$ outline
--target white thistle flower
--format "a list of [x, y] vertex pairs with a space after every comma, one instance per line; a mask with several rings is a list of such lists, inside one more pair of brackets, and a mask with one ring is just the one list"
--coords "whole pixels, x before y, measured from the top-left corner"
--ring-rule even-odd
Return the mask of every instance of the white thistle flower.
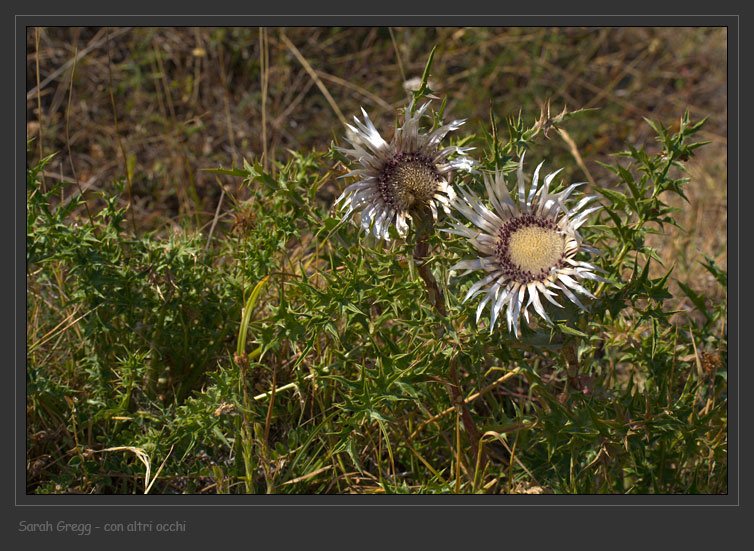
[[[407, 220], [420, 209], [429, 208], [437, 221], [437, 204], [449, 214], [449, 204], [454, 192], [449, 180], [449, 173], [455, 169], [473, 171], [474, 161], [464, 154], [473, 147], [450, 146], [441, 149], [437, 146], [447, 133], [460, 127], [466, 120], [455, 120], [428, 133], [419, 132], [419, 123], [430, 103], [425, 104], [412, 115], [413, 99], [405, 111], [403, 126], [397, 128], [390, 143], [386, 142], [379, 134], [363, 108], [364, 123], [354, 116], [355, 126], [347, 125], [348, 130], [346, 138], [354, 148], [336, 148], [356, 161], [362, 166], [341, 177], [355, 176], [359, 181], [347, 186], [335, 203], [346, 211], [342, 219], [346, 219], [356, 211], [361, 211], [361, 228], [367, 232], [371, 230], [376, 237], [389, 241], [388, 227], [394, 225], [399, 235], [405, 238], [408, 228]], [[455, 159], [447, 160], [452, 153], [459, 154]]]
[[[517, 173], [517, 198], [515, 203], [508, 190], [502, 172], [496, 172], [494, 178], [485, 175], [484, 180], [489, 201], [494, 211], [486, 207], [472, 191], [460, 188], [459, 196], [452, 201], [452, 205], [479, 229], [472, 229], [456, 221], [445, 231], [468, 238], [479, 254], [479, 258], [458, 262], [450, 270], [465, 270], [464, 274], [481, 269], [486, 275], [471, 286], [463, 302], [483, 293], [484, 297], [477, 307], [477, 324], [485, 307], [489, 302], [491, 309], [490, 333], [493, 329], [503, 308], [507, 306], [506, 316], [508, 328], [518, 337], [521, 311], [529, 323], [528, 308], [531, 304], [543, 319], [552, 324], [540, 300], [541, 295], [557, 306], [563, 307], [553, 299], [561, 292], [582, 310], [588, 310], [579, 300], [573, 291], [595, 298], [576, 280], [585, 279], [608, 282], [593, 272], [603, 270], [587, 262], [576, 260], [575, 256], [581, 251], [598, 254], [597, 250], [584, 243], [577, 230], [586, 222], [589, 215], [602, 206], [586, 207], [596, 196], [583, 197], [574, 208], [567, 208], [567, 201], [572, 192], [583, 183], [574, 184], [558, 193], [549, 193], [550, 184], [560, 169], [546, 176], [543, 186], [539, 186], [539, 173], [543, 163], [535, 168], [528, 196], [524, 179], [522, 154]], [[528, 301], [524, 303], [528, 291]]]

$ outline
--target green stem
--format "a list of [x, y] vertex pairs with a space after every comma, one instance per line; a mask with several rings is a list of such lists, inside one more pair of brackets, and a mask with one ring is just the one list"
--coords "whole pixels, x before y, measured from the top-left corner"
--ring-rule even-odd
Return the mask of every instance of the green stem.
[[413, 253], [413, 257], [419, 274], [426, 286], [430, 303], [443, 318], [447, 317], [447, 312], [445, 308], [443, 294], [435, 278], [427, 261], [430, 250], [428, 239], [434, 228], [432, 216], [427, 212], [418, 213], [413, 217], [417, 222], [417, 239], [415, 248]]
[[[417, 238], [413, 256], [419, 274], [426, 286], [430, 303], [443, 318], [447, 317], [443, 294], [427, 262], [430, 250], [428, 239], [434, 230], [434, 225], [432, 215], [425, 207], [423, 210], [416, 209], [412, 215], [416, 225]], [[480, 455], [479, 444], [481, 434], [475, 423], [463, 396], [454, 363], [452, 361], [448, 374], [451, 380], [448, 386], [448, 390], [452, 404], [459, 412], [466, 432], [469, 438], [474, 458], [480, 456], [482, 466], [486, 463], [486, 455], [483, 450]]]

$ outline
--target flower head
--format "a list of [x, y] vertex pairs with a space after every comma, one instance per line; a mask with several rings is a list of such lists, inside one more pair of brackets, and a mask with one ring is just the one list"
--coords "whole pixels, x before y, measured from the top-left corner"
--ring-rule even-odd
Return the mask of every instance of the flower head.
[[[440, 149], [438, 145], [447, 133], [460, 127], [466, 120], [455, 120], [428, 133], [419, 132], [419, 123], [430, 103], [425, 104], [413, 113], [413, 99], [405, 111], [403, 125], [396, 129], [391, 142], [386, 142], [380, 135], [363, 109], [364, 123], [354, 116], [355, 126], [347, 125], [349, 132], [346, 138], [354, 148], [337, 148], [342, 152], [350, 156], [362, 166], [341, 177], [354, 176], [359, 180], [345, 188], [335, 204], [341, 203], [341, 209], [347, 209], [343, 217], [347, 219], [354, 211], [361, 211], [361, 228], [367, 232], [372, 231], [376, 237], [389, 240], [388, 228], [393, 224], [399, 235], [404, 238], [408, 229], [407, 220], [419, 211], [429, 207], [436, 221], [438, 204], [447, 212], [454, 192], [449, 180], [449, 173], [454, 169], [473, 170], [474, 161], [463, 154], [474, 148], [451, 146]], [[453, 160], [447, 160], [452, 153], [459, 154]]]
[[[599, 206], [585, 208], [596, 196], [583, 197], [574, 208], [568, 208], [567, 201], [571, 194], [581, 183], [572, 185], [557, 193], [549, 193], [550, 184], [560, 169], [544, 177], [544, 185], [539, 186], [539, 175], [543, 162], [535, 170], [527, 196], [522, 154], [517, 173], [517, 200], [512, 199], [501, 172], [484, 179], [489, 201], [494, 210], [488, 209], [472, 191], [459, 188], [459, 196], [452, 201], [452, 205], [479, 229], [472, 229], [456, 221], [445, 231], [467, 237], [478, 252], [478, 258], [457, 263], [450, 270], [483, 270], [486, 275], [471, 286], [463, 302], [479, 294], [485, 294], [477, 309], [477, 323], [488, 302], [491, 308], [491, 333], [503, 308], [507, 306], [506, 316], [508, 328], [518, 336], [520, 312], [529, 321], [528, 307], [532, 305], [537, 313], [547, 322], [552, 323], [540, 300], [541, 295], [557, 306], [563, 307], [553, 299], [560, 292], [580, 308], [586, 310], [573, 291], [595, 298], [576, 280], [585, 279], [608, 281], [593, 273], [602, 270], [587, 262], [576, 260], [575, 256], [581, 251], [599, 254], [597, 250], [584, 243], [577, 230]], [[528, 292], [528, 301], [524, 304]]]

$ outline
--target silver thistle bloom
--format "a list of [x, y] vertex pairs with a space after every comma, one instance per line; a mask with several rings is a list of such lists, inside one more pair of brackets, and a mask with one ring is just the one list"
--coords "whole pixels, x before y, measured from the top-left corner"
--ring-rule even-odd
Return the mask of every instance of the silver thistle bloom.
[[[429, 208], [437, 221], [437, 204], [449, 214], [449, 204], [454, 192], [449, 180], [449, 173], [455, 169], [472, 171], [475, 162], [464, 154], [474, 148], [451, 146], [440, 149], [438, 145], [447, 133], [460, 127], [466, 120], [455, 120], [428, 133], [422, 133], [419, 129], [420, 120], [427, 110], [429, 103], [424, 104], [412, 115], [413, 99], [405, 110], [403, 126], [396, 128], [392, 141], [388, 143], [382, 138], [363, 108], [364, 123], [354, 116], [355, 126], [347, 125], [349, 132], [346, 138], [353, 148], [336, 148], [356, 161], [362, 166], [340, 177], [354, 176], [359, 180], [347, 187], [335, 202], [342, 209], [347, 209], [342, 218], [346, 219], [356, 211], [361, 211], [361, 228], [366, 232], [372, 231], [376, 237], [389, 241], [389, 226], [394, 225], [399, 236], [405, 237], [408, 229], [408, 220], [421, 209]], [[459, 155], [451, 160], [447, 159], [453, 153]]]
[[[506, 317], [508, 328], [518, 337], [521, 311], [529, 323], [528, 308], [531, 304], [543, 319], [552, 324], [540, 300], [541, 295], [557, 306], [562, 307], [554, 298], [561, 293], [583, 310], [588, 310], [572, 291], [595, 297], [576, 280], [585, 279], [608, 282], [593, 272], [602, 270], [587, 262], [576, 260], [575, 256], [581, 251], [598, 254], [597, 250], [583, 242], [578, 230], [600, 206], [585, 208], [596, 196], [583, 197], [573, 208], [568, 208], [567, 201], [572, 192], [583, 183], [573, 184], [558, 193], [549, 193], [550, 184], [562, 168], [544, 177], [544, 185], [539, 186], [539, 174], [543, 163], [536, 167], [527, 196], [523, 171], [523, 154], [517, 172], [517, 197], [515, 203], [508, 190], [502, 172], [498, 172], [492, 177], [485, 175], [484, 181], [489, 201], [494, 211], [483, 205], [478, 196], [469, 190], [461, 188], [452, 205], [479, 229], [472, 229], [455, 220], [445, 231], [468, 238], [479, 254], [479, 258], [458, 262], [450, 270], [465, 270], [464, 274], [481, 269], [487, 274], [471, 286], [463, 302], [481, 294], [485, 295], [477, 307], [477, 324], [485, 307], [489, 302], [491, 309], [490, 333], [493, 329], [503, 308], [507, 306]], [[528, 301], [523, 304], [528, 291]]]

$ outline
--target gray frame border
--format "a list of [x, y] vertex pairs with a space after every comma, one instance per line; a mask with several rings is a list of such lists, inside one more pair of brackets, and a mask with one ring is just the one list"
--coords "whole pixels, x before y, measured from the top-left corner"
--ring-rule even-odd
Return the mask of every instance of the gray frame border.
[[[76, 519], [81, 514], [132, 517], [176, 517], [167, 511], [194, 507], [199, 518], [204, 517], [210, 508], [222, 507], [222, 515], [230, 514], [232, 508], [305, 507], [307, 516], [314, 508], [346, 507], [369, 508], [402, 507], [461, 508], [498, 508], [523, 507], [561, 508], [565, 506], [623, 508], [681, 506], [685, 507], [740, 506], [740, 460], [739, 265], [740, 199], [739, 195], [740, 157], [740, 81], [740, 15], [558, 15], [431, 15], [333, 15], [321, 14], [290, 16], [269, 14], [253, 16], [216, 15], [179, 16], [171, 15], [14, 15], [14, 131], [16, 184], [14, 188], [14, 287], [15, 291], [14, 394], [14, 483], [13, 517], [37, 518], [54, 517]], [[25, 243], [19, 235], [24, 227], [25, 196], [20, 191], [25, 180], [25, 129], [20, 113], [25, 112], [25, 64], [20, 61], [25, 50], [25, 26], [67, 26], [74, 21], [90, 25], [108, 25], [163, 26], [236, 26], [240, 24], [274, 26], [307, 26], [313, 25], [378, 26], [386, 25], [417, 26], [441, 25], [446, 26], [577, 26], [728, 26], [728, 138], [734, 138], [728, 153], [728, 182], [736, 207], [729, 219], [729, 239], [733, 237], [733, 259], [729, 263], [729, 289], [733, 289], [733, 300], [729, 300], [729, 319], [735, 319], [735, 331], [729, 333], [729, 389], [729, 413], [735, 413], [729, 423], [729, 494], [725, 496], [311, 496], [34, 496], [25, 494], [25, 429], [25, 387], [23, 374], [25, 369], [25, 334], [18, 330], [25, 322]], [[74, 507], [76, 512], [62, 511], [62, 507]]]

